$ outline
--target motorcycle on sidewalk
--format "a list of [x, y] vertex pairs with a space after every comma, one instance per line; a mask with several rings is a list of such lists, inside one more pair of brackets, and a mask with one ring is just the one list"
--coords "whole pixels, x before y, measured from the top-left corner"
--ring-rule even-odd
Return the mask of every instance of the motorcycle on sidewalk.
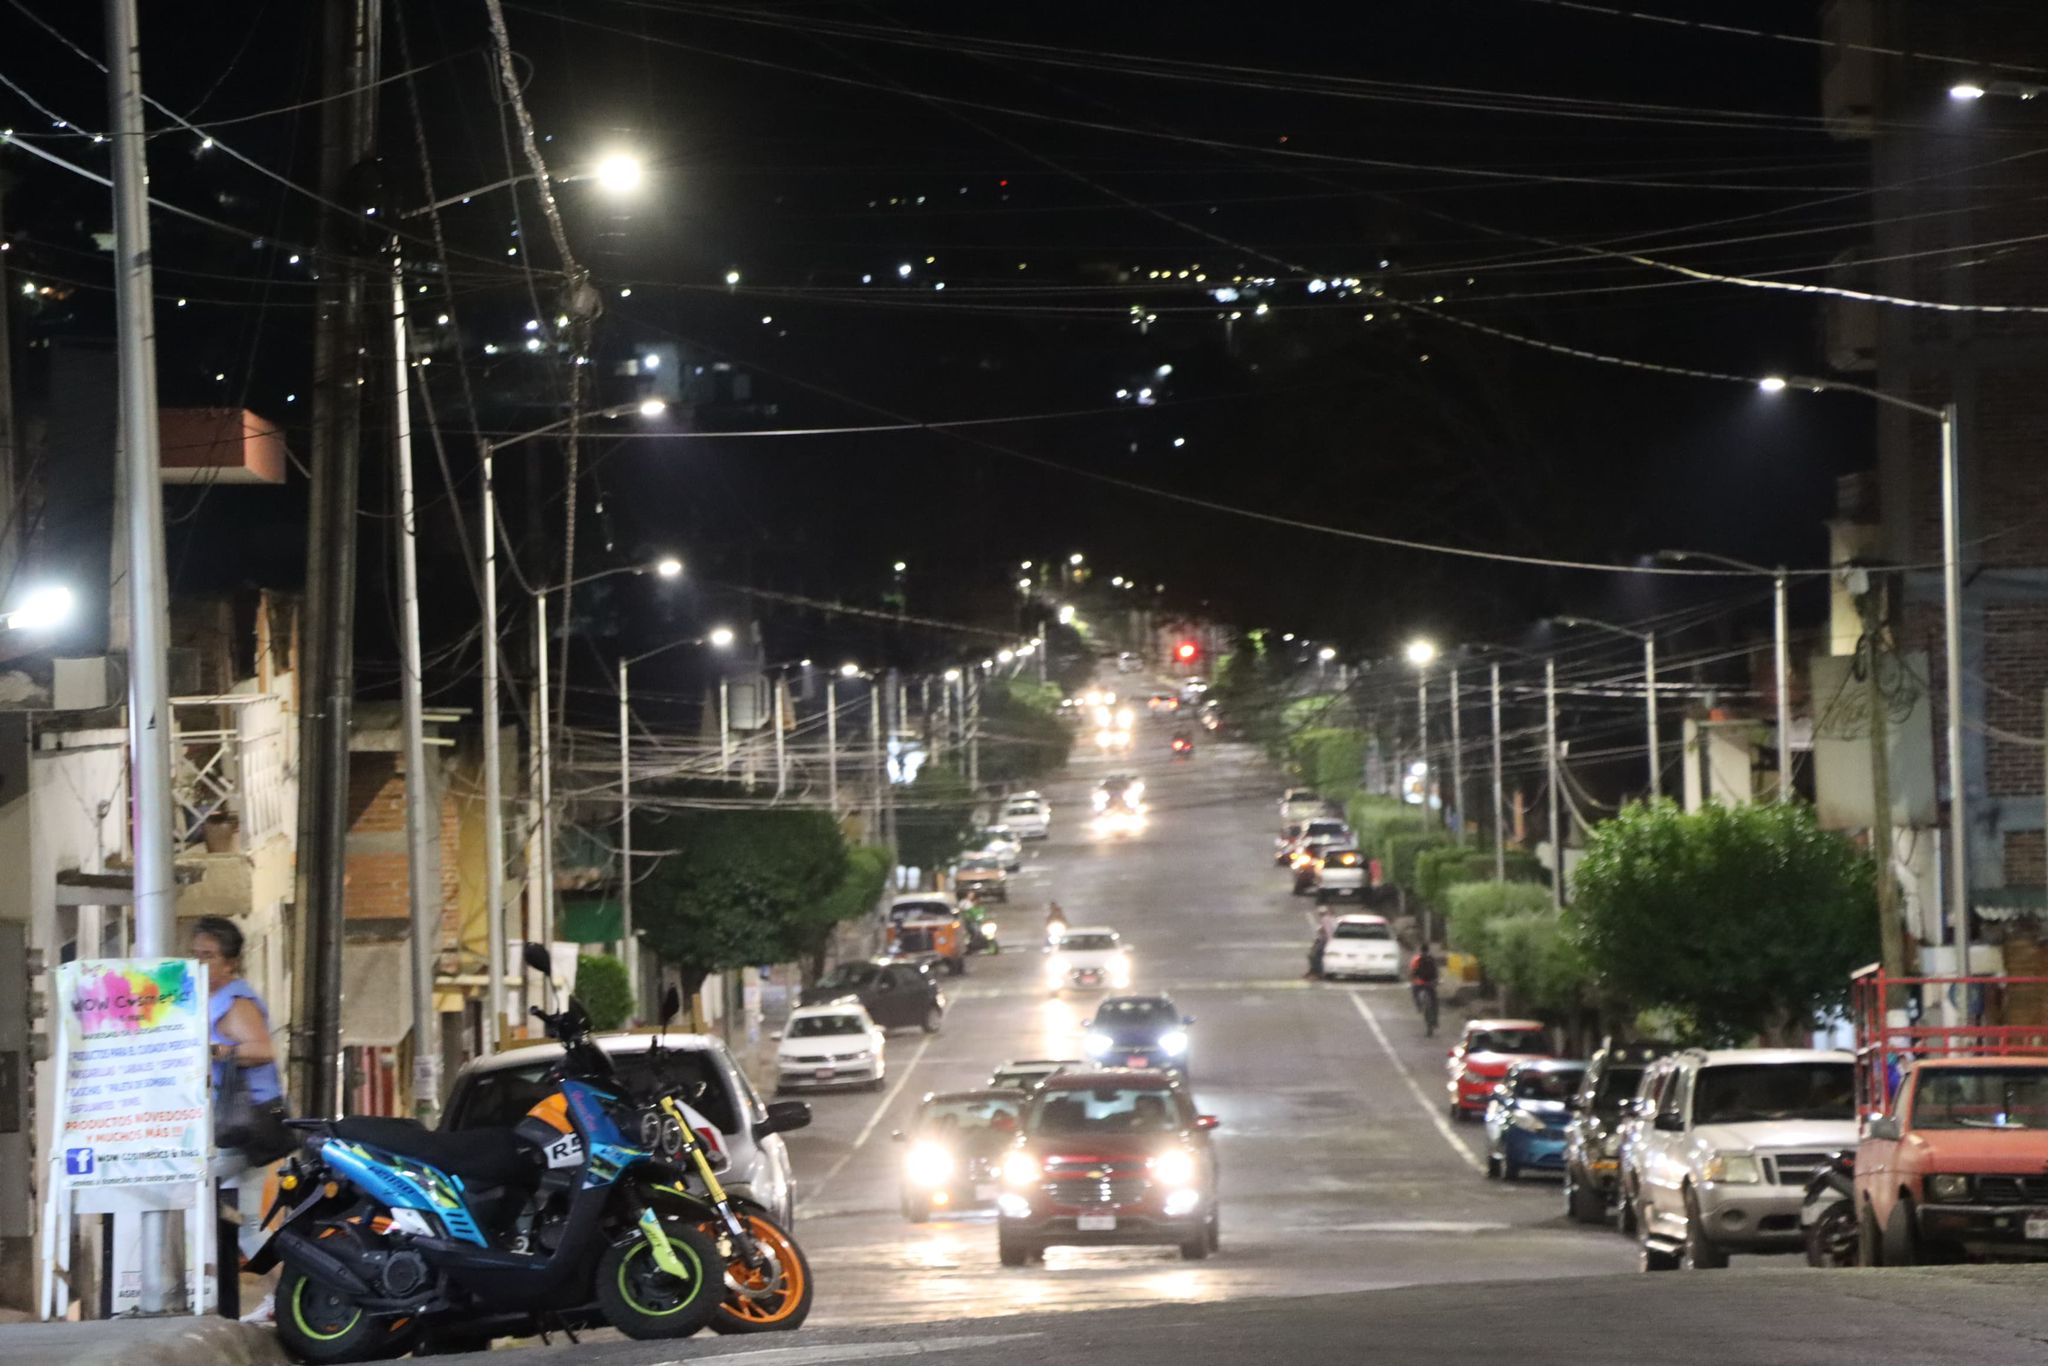
[[1809, 1265], [1822, 1268], [1849, 1268], [1858, 1264], [1858, 1221], [1855, 1199], [1855, 1152], [1837, 1152], [1808, 1179], [1799, 1217]]

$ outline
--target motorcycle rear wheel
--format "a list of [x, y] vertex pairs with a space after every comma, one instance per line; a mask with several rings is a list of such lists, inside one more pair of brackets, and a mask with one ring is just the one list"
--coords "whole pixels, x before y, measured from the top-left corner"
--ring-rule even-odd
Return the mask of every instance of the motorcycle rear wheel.
[[720, 1260], [715, 1243], [698, 1229], [679, 1220], [663, 1220], [663, 1232], [687, 1275], [682, 1280], [656, 1266], [651, 1245], [643, 1234], [606, 1250], [596, 1272], [597, 1299], [606, 1322], [634, 1340], [676, 1339], [690, 1336], [705, 1326], [717, 1312], [723, 1291]]
[[738, 1258], [726, 1265], [726, 1293], [709, 1325], [718, 1334], [745, 1334], [794, 1330], [805, 1321], [812, 1306], [814, 1286], [808, 1262], [793, 1236], [764, 1214], [746, 1208], [740, 1213], [757, 1244], [773, 1258], [773, 1270], [749, 1268]]
[[372, 1315], [292, 1266], [285, 1266], [275, 1292], [277, 1334], [281, 1343], [296, 1360], [313, 1363], [349, 1363], [397, 1359], [411, 1350], [420, 1336], [419, 1320]]

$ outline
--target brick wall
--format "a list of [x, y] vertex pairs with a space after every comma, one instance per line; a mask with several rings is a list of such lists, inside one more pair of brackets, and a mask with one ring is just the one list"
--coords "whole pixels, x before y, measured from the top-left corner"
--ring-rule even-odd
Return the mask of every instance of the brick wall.
[[[409, 866], [405, 826], [407, 806], [404, 768], [397, 754], [358, 753], [351, 756], [349, 806], [352, 817], [348, 836], [346, 917], [350, 919], [402, 921], [410, 917]], [[458, 889], [460, 830], [456, 805], [444, 788], [439, 806], [440, 882], [444, 941], [456, 934], [459, 911]]]
[[[2043, 735], [2044, 687], [2048, 687], [2048, 606], [1988, 607], [1985, 613], [1985, 675], [1988, 681], [1984, 721], [1992, 733], [1987, 736], [1987, 785], [1991, 795], [2040, 795], [2044, 790], [2043, 749], [1998, 738], [1997, 731], [2033, 738]], [[2036, 474], [2036, 482], [2048, 486], [2048, 469]]]
[[2005, 882], [2007, 886], [2040, 886], [2048, 883], [2048, 842], [2041, 831], [2008, 831], [2003, 836]]

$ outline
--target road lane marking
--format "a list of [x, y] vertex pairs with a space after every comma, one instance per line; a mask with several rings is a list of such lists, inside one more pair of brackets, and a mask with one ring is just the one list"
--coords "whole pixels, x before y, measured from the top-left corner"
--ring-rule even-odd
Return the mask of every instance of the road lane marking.
[[1516, 1226], [1506, 1223], [1490, 1222], [1416, 1219], [1361, 1222], [1319, 1226], [1316, 1232], [1358, 1232], [1404, 1234], [1472, 1234], [1513, 1231]]
[[1354, 1007], [1365, 1021], [1421, 1108], [1457, 1155], [1475, 1171], [1484, 1171], [1484, 1163], [1464, 1142], [1450, 1125], [1443, 1108], [1429, 1098], [1406, 1065], [1400, 1059], [1376, 1016], [1359, 993], [1352, 992], [1348, 995]]
[[911, 1075], [937, 1036], [927, 1033], [901, 1072], [895, 1084], [889, 1089], [854, 1139], [849, 1149], [834, 1164], [817, 1186], [821, 1192], [828, 1187], [869, 1139], [883, 1116], [895, 1102], [908, 1082]]
[[740, 1361], [759, 1366], [812, 1366], [816, 1363], [863, 1360], [954, 1351], [1033, 1338], [1043, 1334], [1035, 1332], [952, 1337], [881, 1343], [822, 1344], [804, 1347], [778, 1347], [705, 1354], [659, 1363], [659, 1366], [687, 1366], [688, 1362], [708, 1360]]

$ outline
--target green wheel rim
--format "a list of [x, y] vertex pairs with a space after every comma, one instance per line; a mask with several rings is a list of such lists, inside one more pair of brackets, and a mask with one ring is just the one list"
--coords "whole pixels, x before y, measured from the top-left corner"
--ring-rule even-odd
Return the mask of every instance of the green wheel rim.
[[[668, 1308], [653, 1308], [643, 1303], [633, 1286], [636, 1259], [651, 1258], [651, 1249], [643, 1237], [620, 1260], [617, 1276], [618, 1289], [624, 1302], [636, 1312], [651, 1317], [668, 1317], [684, 1311], [694, 1304], [702, 1292], [704, 1281], [702, 1264], [695, 1248], [684, 1239], [670, 1239], [670, 1247], [691, 1273], [691, 1279], [684, 1284], [682, 1297]], [[666, 1277], [666, 1273], [655, 1270], [647, 1274]]]
[[358, 1307], [339, 1328], [331, 1331], [323, 1331], [308, 1322], [304, 1301], [310, 1280], [302, 1276], [294, 1286], [290, 1298], [290, 1307], [295, 1327], [310, 1339], [327, 1342], [342, 1338], [356, 1328], [363, 1318], [363, 1311]]

